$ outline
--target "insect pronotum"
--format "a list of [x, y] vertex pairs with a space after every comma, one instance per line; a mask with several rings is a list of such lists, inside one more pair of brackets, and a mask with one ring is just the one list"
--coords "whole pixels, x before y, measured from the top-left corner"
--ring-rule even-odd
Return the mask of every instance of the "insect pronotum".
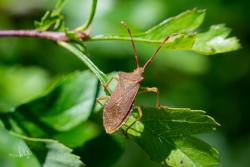
[[[108, 87], [109, 83], [111, 82], [113, 78], [117, 80], [118, 83], [115, 89], [109, 98], [107, 97], [103, 97], [97, 98], [97, 102], [103, 106], [98, 100], [108, 99], [104, 108], [103, 113], [103, 122], [106, 132], [110, 134], [119, 129], [129, 118], [134, 107], [134, 100], [139, 88], [140, 88], [140, 84], [144, 78], [142, 76], [146, 67], [147, 67], [152, 60], [165, 42], [172, 36], [177, 35], [175, 34], [166, 37], [150, 58], [143, 67], [140, 67], [138, 56], [136, 50], [134, 43], [129, 27], [123, 22], [121, 22], [126, 28], [130, 36], [135, 57], [137, 67], [134, 71], [129, 73], [125, 72], [118, 72], [119, 78], [114, 77], [103, 87]], [[152, 91], [157, 93], [157, 100], [156, 105], [157, 109], [160, 105], [159, 98], [159, 93], [157, 88], [153, 87], [154, 88], [143, 88], [141, 92], [147, 92]], [[126, 135], [129, 128], [137, 121], [142, 117], [142, 112], [139, 106], [138, 107], [139, 117], [128, 127], [126, 131]]]

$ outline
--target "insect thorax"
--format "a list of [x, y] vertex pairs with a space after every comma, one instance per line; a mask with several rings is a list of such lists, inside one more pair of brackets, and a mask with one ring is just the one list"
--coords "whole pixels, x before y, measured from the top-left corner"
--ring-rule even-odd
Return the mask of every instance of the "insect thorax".
[[140, 82], [144, 79], [142, 76], [143, 72], [144, 72], [143, 68], [140, 67], [134, 70], [134, 71], [129, 73], [125, 72], [120, 72], [122, 71], [118, 72], [118, 74], [120, 79], [125, 79], [133, 81]]

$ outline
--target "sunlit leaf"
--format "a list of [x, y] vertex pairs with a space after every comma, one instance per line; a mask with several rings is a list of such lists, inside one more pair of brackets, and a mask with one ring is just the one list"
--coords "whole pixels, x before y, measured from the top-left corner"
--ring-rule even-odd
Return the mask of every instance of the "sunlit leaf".
[[81, 167], [85, 166], [81, 161], [79, 156], [77, 156], [71, 153], [72, 151], [71, 149], [67, 147], [55, 140], [47, 139], [31, 138], [13, 133], [11, 133], [11, 134], [22, 139], [26, 142], [30, 149], [26, 150], [24, 150], [26, 154], [24, 155], [36, 156], [41, 166], [46, 167]]
[[42, 96], [32, 100], [17, 107], [12, 109], [10, 112], [2, 115], [0, 117], [5, 123], [5, 125], [9, 125], [11, 129], [16, 131], [16, 132], [28, 134], [33, 137], [44, 137], [53, 135], [57, 131], [64, 131], [69, 130], [78, 125], [82, 122], [88, 119], [93, 107], [95, 100], [96, 89], [98, 86], [97, 79], [94, 74], [87, 71], [83, 72], [76, 72], [70, 75], [64, 77], [60, 80], [56, 86]]
[[[201, 140], [190, 135], [204, 133], [215, 130], [218, 125], [212, 118], [204, 114], [205, 112], [198, 110], [194, 110], [179, 108], [158, 109], [154, 108], [150, 108], [142, 107], [143, 117], [131, 127], [128, 131], [128, 137], [132, 140], [144, 150], [149, 157], [153, 160], [166, 165], [174, 166], [178, 167], [179, 166], [210, 166], [219, 165], [220, 163], [217, 150]], [[133, 111], [133, 114], [123, 127], [124, 131], [138, 116], [138, 113]]]
[[14, 106], [16, 106], [23, 102], [23, 101], [37, 96], [43, 92], [48, 84], [50, 78], [48, 72], [41, 68], [33, 66], [27, 67], [22, 66], [18, 65], [13, 65], [15, 66], [0, 66], [0, 77], [1, 75], [0, 82], [1, 87], [0, 100], [0, 109], [6, 111], [7, 111]]
[[[177, 32], [178, 36], [173, 36], [162, 46], [169, 49], [180, 50], [191, 50], [200, 53], [209, 55], [219, 53], [233, 51], [241, 48], [241, 45], [236, 37], [228, 38], [227, 37], [230, 32], [230, 30], [222, 25], [216, 25], [212, 26], [208, 31], [199, 33], [199, 32], [194, 31], [199, 27], [203, 21], [205, 16], [205, 10], [201, 10], [193, 9], [194, 10], [189, 10], [178, 15], [165, 20], [159, 24], [148, 30], [144, 32], [140, 33], [134, 33], [132, 34], [134, 41], [151, 43], [159, 45], [166, 37]], [[94, 40], [130, 40], [129, 34], [101, 34], [95, 36], [90, 39]]]
[[241, 48], [241, 46], [238, 39], [235, 37], [233, 37], [227, 38], [231, 31], [232, 30], [228, 28], [223, 24], [218, 24], [220, 25], [215, 25], [210, 27], [208, 30], [197, 34], [197, 36], [195, 40], [195, 42], [192, 48], [195, 51], [203, 54], [207, 54], [220, 53], [232, 51]]

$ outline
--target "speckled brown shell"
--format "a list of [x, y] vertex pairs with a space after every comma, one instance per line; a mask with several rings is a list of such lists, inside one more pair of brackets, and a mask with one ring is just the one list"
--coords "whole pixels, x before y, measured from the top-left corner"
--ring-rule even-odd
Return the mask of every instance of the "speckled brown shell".
[[119, 78], [118, 83], [114, 91], [108, 100], [104, 108], [103, 115], [103, 122], [105, 129], [108, 134], [110, 134], [119, 129], [127, 120], [131, 114], [133, 107], [134, 99], [140, 86], [140, 83], [143, 79], [142, 75], [143, 71], [142, 68], [137, 68], [134, 72], [130, 73], [122, 72], [118, 72]]

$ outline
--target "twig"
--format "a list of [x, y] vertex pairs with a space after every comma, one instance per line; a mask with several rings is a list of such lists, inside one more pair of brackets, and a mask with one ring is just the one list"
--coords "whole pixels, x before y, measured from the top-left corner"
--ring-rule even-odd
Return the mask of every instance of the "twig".
[[89, 29], [89, 27], [91, 24], [95, 14], [97, 2], [97, 0], [92, 0], [92, 4], [90, 13], [87, 20], [86, 21], [83, 25], [75, 29], [74, 32], [78, 32], [85, 31], [88, 27]]
[[[64, 32], [58, 32], [48, 31], [44, 31], [28, 30], [0, 30], [0, 37], [28, 37], [43, 38], [55, 41], [55, 42], [60, 41], [68, 41], [70, 40], [66, 35]], [[87, 38], [89, 34], [84, 32], [78, 32], [77, 34], [79, 38], [83, 39]]]

